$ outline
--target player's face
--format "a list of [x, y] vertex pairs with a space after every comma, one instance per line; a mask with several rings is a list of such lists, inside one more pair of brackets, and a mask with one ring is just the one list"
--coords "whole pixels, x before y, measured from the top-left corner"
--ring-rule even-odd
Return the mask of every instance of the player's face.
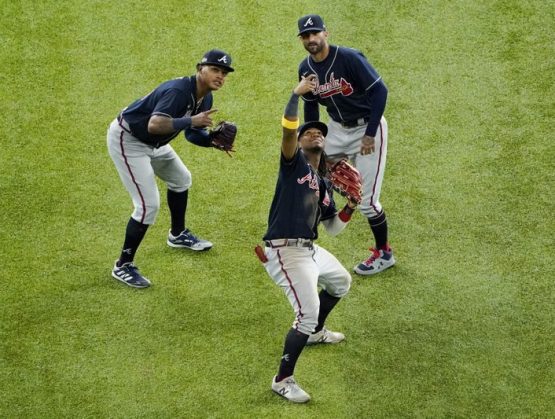
[[221, 67], [208, 65], [200, 66], [199, 77], [202, 83], [204, 83], [208, 88], [210, 90], [214, 91], [220, 89], [224, 85], [225, 81], [228, 71]]
[[301, 147], [304, 151], [320, 152], [324, 150], [325, 143], [325, 139], [322, 132], [316, 128], [308, 128], [302, 135], [299, 139]]
[[327, 44], [327, 37], [328, 33], [325, 31], [321, 31], [319, 32], [305, 32], [299, 36], [304, 47], [310, 54], [315, 55], [323, 51]]

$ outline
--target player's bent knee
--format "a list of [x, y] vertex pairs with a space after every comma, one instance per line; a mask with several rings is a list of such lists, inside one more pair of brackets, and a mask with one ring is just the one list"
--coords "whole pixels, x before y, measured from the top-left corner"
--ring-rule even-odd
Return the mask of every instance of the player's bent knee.
[[308, 334], [312, 334], [318, 324], [319, 304], [314, 305], [303, 307], [302, 314], [296, 312], [296, 320], [293, 326], [303, 333]]
[[192, 185], [192, 179], [190, 176], [187, 178], [183, 178], [183, 180], [179, 182], [168, 182], [167, 185], [168, 189], [169, 189], [174, 192], [179, 193], [184, 192], [189, 189]]
[[150, 204], [143, 207], [136, 207], [133, 214], [133, 218], [144, 224], [148, 224], [149, 225], [154, 224], [160, 209], [160, 203], [156, 204]]
[[326, 287], [326, 292], [332, 296], [337, 298], [341, 298], [345, 296], [349, 291], [351, 286], [352, 280], [351, 276], [347, 271], [343, 281], [332, 286]]
[[377, 210], [375, 206], [361, 205], [359, 207], [360, 212], [367, 218], [373, 218], [377, 216], [381, 213], [381, 209], [380, 211]]

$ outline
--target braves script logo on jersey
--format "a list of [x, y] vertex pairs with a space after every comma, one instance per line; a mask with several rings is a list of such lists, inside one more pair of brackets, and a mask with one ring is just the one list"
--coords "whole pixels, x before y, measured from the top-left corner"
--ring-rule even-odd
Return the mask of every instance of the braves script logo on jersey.
[[326, 98], [337, 94], [341, 94], [344, 96], [348, 96], [352, 94], [353, 90], [352, 85], [348, 82], [342, 77], [339, 81], [334, 77], [334, 73], [331, 73], [329, 82], [323, 84], [319, 84], [313, 92], [316, 95], [318, 95], [322, 98]]

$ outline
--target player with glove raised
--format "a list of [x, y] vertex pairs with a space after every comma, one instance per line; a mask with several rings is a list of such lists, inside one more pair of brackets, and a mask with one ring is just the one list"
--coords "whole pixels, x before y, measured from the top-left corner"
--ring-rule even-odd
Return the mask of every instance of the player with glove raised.
[[107, 138], [109, 153], [124, 185], [131, 197], [134, 205], [134, 210], [127, 225], [122, 251], [112, 270], [113, 277], [131, 287], [146, 288], [151, 282], [141, 274], [133, 263], [135, 254], [149, 226], [154, 223], [160, 207], [160, 199], [155, 176], [161, 179], [167, 184], [167, 202], [170, 210], [171, 226], [167, 240], [167, 246], [198, 251], [209, 250], [213, 244], [196, 236], [186, 227], [185, 220], [188, 198], [188, 191], [192, 184], [191, 173], [169, 143], [183, 131], [186, 139], [199, 146], [211, 147], [228, 152], [233, 151], [233, 144], [237, 130], [233, 123], [221, 123], [211, 132], [207, 129], [213, 125], [212, 92], [220, 89], [224, 84], [228, 73], [233, 72], [231, 56], [220, 50], [209, 50], [196, 66], [196, 74], [189, 77], [182, 77], [164, 82], [147, 95], [137, 100], [123, 110], [109, 127]]
[[345, 207], [338, 211], [333, 198], [333, 190], [329, 180], [324, 177], [325, 161], [323, 154], [327, 126], [319, 121], [305, 122], [300, 128], [297, 114], [299, 97], [314, 88], [315, 82], [314, 77], [303, 78], [294, 91], [286, 107], [282, 121], [283, 131], [278, 179], [268, 219], [268, 229], [263, 238], [266, 247], [256, 246], [256, 252], [270, 277], [285, 293], [295, 313], [293, 324], [286, 337], [278, 372], [271, 384], [272, 391], [293, 402], [300, 403], [309, 401], [310, 397], [296, 382], [293, 375], [297, 360], [306, 345], [321, 344], [336, 344], [346, 339], [342, 333], [329, 330], [325, 326], [328, 315], [350, 288], [351, 275], [332, 254], [314, 242], [318, 237], [318, 227], [320, 221], [329, 234], [337, 235], [345, 228], [356, 206], [356, 201], [349, 201]]

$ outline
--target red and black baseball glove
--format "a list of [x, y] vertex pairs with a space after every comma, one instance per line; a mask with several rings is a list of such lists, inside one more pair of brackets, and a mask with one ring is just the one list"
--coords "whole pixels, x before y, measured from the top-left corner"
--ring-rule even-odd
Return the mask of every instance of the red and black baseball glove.
[[237, 132], [237, 127], [233, 122], [225, 121], [221, 121], [211, 130], [209, 134], [211, 141], [212, 146], [220, 150], [224, 151], [231, 157], [230, 153], [235, 151], [233, 148]]
[[329, 167], [327, 176], [331, 183], [334, 189], [349, 200], [358, 204], [360, 204], [362, 197], [362, 182], [360, 174], [358, 170], [345, 160], [342, 160]]

